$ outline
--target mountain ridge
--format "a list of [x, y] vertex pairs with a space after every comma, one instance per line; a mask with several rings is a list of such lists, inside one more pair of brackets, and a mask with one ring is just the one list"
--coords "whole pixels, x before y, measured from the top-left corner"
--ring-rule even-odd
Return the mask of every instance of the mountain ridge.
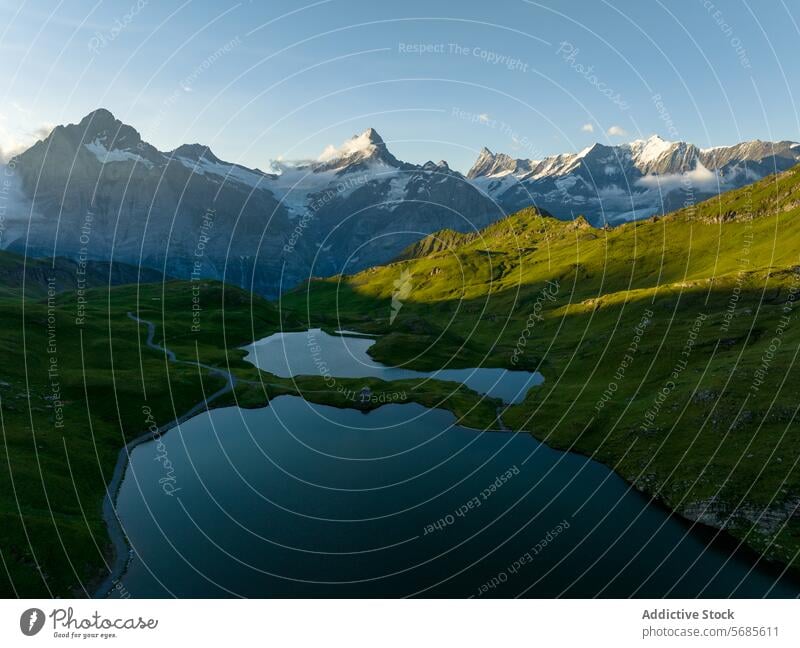
[[[757, 179], [771, 168], [779, 169], [800, 158], [800, 148], [792, 142], [774, 143], [753, 142], [702, 150], [685, 143], [668, 142], [657, 136], [614, 147], [597, 143], [577, 153], [551, 156], [540, 161], [518, 159], [483, 148], [467, 177], [449, 167], [446, 161], [413, 164], [396, 159], [376, 130], [370, 127], [336, 147], [328, 146], [316, 160], [274, 161], [268, 172], [221, 160], [206, 144], [185, 144], [165, 153], [157, 149], [106, 109], [98, 108], [74, 124], [57, 126], [48, 136], [11, 160], [11, 179], [21, 198], [6, 221], [2, 247], [22, 254], [110, 260], [149, 267], [181, 279], [196, 273], [273, 296], [311, 277], [353, 272], [391, 260], [425, 235], [444, 229], [473, 233], [521, 207], [532, 206], [566, 220], [583, 213], [592, 224], [616, 223], [669, 211], [691, 199], [695, 202], [732, 186]], [[88, 218], [92, 220], [87, 245], [80, 241]]]
[[97, 260], [113, 259], [157, 269], [177, 278], [201, 277], [223, 280], [271, 297], [314, 274], [327, 275], [388, 261], [414, 240], [434, 230], [449, 227], [470, 231], [502, 216], [496, 205], [446, 165], [414, 165], [395, 159], [376, 130], [370, 128], [312, 161], [281, 163], [272, 174], [220, 159], [205, 144], [186, 144], [164, 153], [143, 140], [136, 129], [120, 121], [109, 110], [97, 109], [76, 123], [56, 127], [46, 138], [12, 159], [10, 176], [22, 197], [9, 217], [2, 247], [31, 256], [59, 255], [74, 258], [81, 255]]
[[[724, 531], [769, 559], [800, 568], [800, 478], [794, 470], [800, 454], [795, 435], [800, 369], [795, 361], [800, 331], [794, 324], [800, 280], [800, 164], [791, 169], [670, 214], [608, 228], [594, 227], [581, 217], [567, 223], [526, 207], [472, 235], [441, 232], [420, 240], [397, 261], [351, 275], [316, 280], [282, 297], [281, 310], [307, 318], [308, 326], [335, 327], [377, 335], [369, 355], [384, 364], [430, 370], [442, 367], [493, 367], [541, 371], [546, 382], [528, 391], [522, 404], [505, 407], [501, 417], [511, 430], [528, 431], [550, 447], [585, 454], [610, 466], [636, 488], [688, 519]], [[404, 293], [402, 310], [392, 315], [399, 280], [412, 288]]]
[[772, 173], [785, 170], [800, 162], [800, 144], [787, 140], [772, 142], [753, 140], [732, 145], [702, 149], [684, 141], [668, 141], [657, 135], [618, 145], [593, 144], [577, 153], [548, 156], [540, 160], [516, 159], [503, 153], [494, 153], [484, 146], [466, 177], [495, 200], [509, 213], [533, 203], [564, 218], [583, 213], [594, 225], [613, 224], [669, 212], [689, 202], [696, 203], [724, 191], [734, 189], [758, 180]]

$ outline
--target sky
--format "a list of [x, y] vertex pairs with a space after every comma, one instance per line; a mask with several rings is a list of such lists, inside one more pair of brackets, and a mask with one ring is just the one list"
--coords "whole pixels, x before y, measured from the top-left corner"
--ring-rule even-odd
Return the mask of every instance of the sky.
[[266, 169], [272, 159], [316, 158], [323, 150], [373, 126], [398, 158], [415, 163], [445, 159], [454, 168], [466, 172], [483, 146], [515, 157], [536, 159], [553, 154], [578, 151], [595, 142], [619, 143], [656, 134], [709, 147], [751, 139], [800, 140], [800, 79], [796, 51], [800, 36], [800, 0], [720, 0], [648, 1], [406, 0], [402, 3], [354, 0], [241, 1], [174, 0], [0, 0], [0, 57], [4, 81], [0, 87], [0, 156], [6, 157], [36, 141], [56, 124], [76, 122], [97, 107], [107, 108], [162, 151], [195, 141], [208, 145], [224, 160]]

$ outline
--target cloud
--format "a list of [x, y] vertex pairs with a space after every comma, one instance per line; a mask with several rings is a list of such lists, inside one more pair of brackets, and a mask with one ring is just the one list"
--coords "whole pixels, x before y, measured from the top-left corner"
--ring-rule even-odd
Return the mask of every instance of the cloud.
[[688, 189], [717, 192], [722, 186], [722, 181], [715, 172], [708, 169], [697, 160], [694, 170], [683, 173], [664, 174], [660, 175], [650, 174], [638, 179], [636, 184], [652, 190], [657, 189], [665, 193], [682, 187]]
[[30, 131], [29, 135], [33, 140], [32, 144], [37, 141], [46, 139], [48, 137], [55, 127], [52, 123], [45, 123]]
[[375, 130], [369, 129], [347, 140], [338, 148], [332, 145], [328, 145], [323, 151], [318, 158], [318, 162], [326, 162], [341, 158], [348, 157], [355, 154], [360, 154], [366, 156], [372, 154], [375, 150], [375, 145], [371, 139], [371, 134]]
[[49, 123], [42, 124], [28, 131], [21, 134], [16, 134], [5, 128], [0, 118], [0, 163], [5, 163], [13, 157], [25, 151], [38, 141], [46, 138], [52, 130], [54, 126]]
[[332, 144], [328, 144], [324, 149], [320, 155], [318, 156], [317, 161], [321, 162], [325, 162], [333, 160], [340, 157], [340, 150]]
[[13, 138], [6, 138], [4, 137], [0, 139], [0, 164], [5, 164], [13, 157], [25, 151], [28, 147], [19, 143], [19, 141]]
[[627, 131], [619, 125], [613, 125], [608, 129], [607, 134], [610, 136], [617, 136], [622, 137], [627, 135]]
[[486, 113], [482, 113], [478, 115], [478, 120], [482, 123], [486, 123], [490, 121], [490, 116]]
[[581, 126], [581, 130], [582, 132], [593, 133], [594, 131], [594, 127], [592, 123], [586, 123]]

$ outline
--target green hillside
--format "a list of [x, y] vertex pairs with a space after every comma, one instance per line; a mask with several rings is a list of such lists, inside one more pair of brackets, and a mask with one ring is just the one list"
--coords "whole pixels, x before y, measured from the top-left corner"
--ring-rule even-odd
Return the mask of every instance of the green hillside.
[[[192, 364], [198, 362], [235, 373], [238, 380], [234, 391], [222, 394], [211, 403], [212, 407], [236, 404], [247, 407], [265, 406], [273, 396], [299, 393], [309, 400], [342, 407], [376, 408], [381, 401], [362, 403], [351, 397], [368, 384], [376, 396], [388, 389], [402, 391], [409, 401], [448, 408], [468, 424], [485, 427], [494, 423], [498, 401], [480, 399], [473, 391], [446, 383], [416, 389], [424, 380], [399, 381], [391, 385], [377, 379], [340, 379], [332, 389], [320, 375], [285, 380], [259, 371], [244, 361], [240, 346], [280, 330], [278, 314], [274, 305], [245, 291], [216, 282], [172, 282], [87, 289], [80, 317], [77, 291], [47, 292], [53, 278], [47, 271], [37, 283], [35, 275], [27, 275], [28, 294], [44, 292], [44, 297], [21, 299], [17, 294], [0, 296], [0, 352], [4, 356], [0, 385], [0, 597], [90, 596], [112, 564], [111, 546], [102, 513], [102, 503], [122, 446], [146, 432], [152, 421], [160, 427], [183, 415], [226, 385], [226, 378]], [[130, 319], [129, 312], [156, 325], [155, 343], [174, 351], [179, 362], [168, 361], [164, 353], [146, 346], [147, 327]], [[25, 271], [9, 257], [0, 257], [10, 275], [20, 277]], [[66, 274], [53, 284], [70, 284]], [[294, 326], [290, 317], [283, 325]]]
[[530, 391], [524, 403], [504, 410], [505, 424], [527, 430], [550, 445], [591, 455], [687, 518], [724, 529], [769, 558], [800, 566], [800, 487], [798, 434], [800, 310], [795, 304], [800, 281], [800, 167], [671, 215], [608, 229], [593, 229], [582, 217], [565, 223], [528, 208], [468, 237], [451, 232], [435, 234], [408, 249], [397, 262], [349, 276], [314, 281], [283, 297], [281, 307], [314, 324], [384, 334], [369, 352], [385, 363], [409, 362], [416, 368], [483, 366], [538, 369], [546, 376], [545, 384]]
[[[685, 516], [722, 528], [774, 559], [796, 565], [800, 547], [797, 412], [800, 395], [796, 358], [800, 337], [794, 303], [800, 283], [800, 236], [794, 222], [800, 210], [800, 172], [793, 171], [665, 218], [598, 231], [581, 219], [564, 223], [528, 209], [473, 235], [437, 234], [405, 251], [403, 260], [353, 276], [314, 281], [284, 297], [279, 307], [241, 290], [215, 282], [179, 281], [87, 289], [84, 316], [80, 319], [71, 266], [65, 266], [48, 294], [52, 272], [9, 255], [0, 257], [7, 290], [0, 295], [0, 347], [5, 358], [0, 384], [0, 424], [3, 434], [0, 473], [0, 594], [25, 596], [86, 595], [107, 571], [110, 551], [101, 505], [121, 447], [148, 429], [147, 407], [159, 426], [179, 417], [225, 384], [224, 378], [190, 363], [195, 362], [233, 371], [240, 382], [211, 405], [262, 406], [279, 394], [300, 394], [313, 401], [346, 407], [377, 407], [348, 399], [346, 389], [402, 390], [410, 401], [450, 409], [466, 425], [494, 429], [498, 401], [437, 381], [338, 380], [333, 391], [319, 375], [286, 380], [260, 372], [242, 361], [241, 345], [283, 328], [302, 329], [311, 324], [384, 333], [371, 351], [384, 362], [410, 361], [417, 368], [484, 366], [539, 369], [547, 380], [521, 403], [502, 412], [505, 425], [530, 431], [553, 446], [590, 454]], [[127, 317], [131, 311], [156, 325], [155, 341], [176, 353], [179, 363], [146, 346], [147, 328]], [[25, 272], [27, 291], [23, 300], [19, 286]]]
[[58, 292], [124, 284], [157, 282], [162, 280], [162, 273], [152, 269], [116, 262], [112, 264], [104, 261], [86, 260], [80, 264], [75, 261], [60, 257], [47, 259], [27, 258], [11, 252], [0, 250], [0, 297], [20, 297], [23, 293], [30, 298], [45, 297], [50, 288]]

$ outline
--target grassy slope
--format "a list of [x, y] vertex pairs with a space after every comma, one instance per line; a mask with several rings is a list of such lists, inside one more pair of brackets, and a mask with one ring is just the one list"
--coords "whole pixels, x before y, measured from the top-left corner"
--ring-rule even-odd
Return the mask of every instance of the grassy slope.
[[[354, 402], [342, 391], [332, 390], [318, 375], [293, 381], [261, 373], [244, 361], [240, 345], [279, 330], [277, 313], [273, 305], [236, 288], [216, 283], [173, 282], [90, 290], [84, 324], [76, 324], [76, 293], [64, 292], [47, 299], [46, 289], [31, 280], [28, 293], [38, 297], [0, 296], [0, 349], [4, 357], [0, 390], [0, 596], [89, 595], [104, 570], [109, 549], [101, 505], [121, 447], [147, 430], [145, 406], [150, 407], [159, 426], [169, 422], [224, 385], [225, 380], [189, 365], [167, 363], [163, 354], [145, 346], [147, 329], [128, 318], [130, 310], [157, 324], [156, 341], [175, 351], [179, 358], [232, 369], [239, 377], [259, 382], [254, 385], [241, 383], [235, 392], [212, 403], [216, 407], [236, 402], [249, 407], [266, 405], [269, 397], [302, 392], [309, 400], [334, 405], [372, 409], [379, 404]], [[415, 392], [416, 380], [393, 384], [390, 391], [405, 390], [408, 401], [449, 408], [471, 425], [489, 426], [494, 420], [497, 402], [480, 400], [474, 392], [444, 382]], [[49, 365], [55, 357], [64, 417], [63, 427], [57, 427]], [[380, 380], [339, 380], [336, 387], [357, 392], [368, 383], [377, 397], [389, 387]], [[198, 331], [192, 331], [191, 308], [195, 287], [201, 308]], [[48, 317], [53, 317], [53, 347], [48, 347]]]
[[[721, 527], [772, 558], [800, 566], [800, 483], [797, 409], [800, 402], [800, 373], [796, 356], [800, 339], [800, 308], [792, 299], [800, 284], [800, 167], [661, 219], [628, 224], [609, 230], [593, 229], [582, 220], [561, 222], [527, 209], [466, 238], [445, 231], [437, 241], [424, 241], [406, 251], [399, 262], [350, 276], [315, 281], [283, 297], [282, 307], [313, 323], [385, 333], [370, 353], [386, 363], [408, 362], [420, 369], [448, 366], [489, 366], [538, 368], [546, 375], [545, 385], [531, 391], [523, 404], [505, 410], [504, 421], [517, 429], [526, 429], [553, 446], [588, 453], [685, 516]], [[412, 285], [393, 324], [388, 323], [397, 280]], [[642, 319], [650, 320], [622, 375], [619, 371]], [[560, 285], [553, 302], [542, 293], [555, 280]], [[682, 368], [680, 354], [691, 337], [695, 341]], [[612, 382], [607, 402], [597, 407]], [[691, 334], [700, 314], [706, 317]], [[780, 346], [771, 353], [776, 336]]]
[[162, 274], [155, 270], [116, 262], [112, 265], [107, 262], [90, 260], [85, 262], [80, 275], [78, 263], [65, 258], [45, 259], [25, 258], [16, 253], [0, 250], [0, 297], [20, 297], [23, 291], [23, 277], [25, 281], [25, 293], [28, 298], [46, 297], [49, 279], [57, 291], [74, 290], [80, 286], [86, 288], [133, 283], [142, 283], [161, 282]]

